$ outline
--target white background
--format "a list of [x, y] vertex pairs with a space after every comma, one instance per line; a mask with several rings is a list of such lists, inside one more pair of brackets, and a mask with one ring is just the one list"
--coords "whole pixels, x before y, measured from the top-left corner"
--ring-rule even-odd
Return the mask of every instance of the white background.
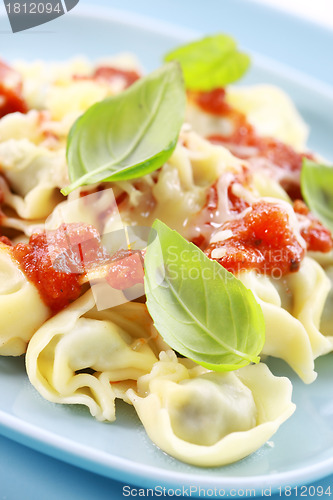
[[276, 7], [310, 19], [333, 29], [333, 0], [255, 0], [259, 3], [275, 6]]

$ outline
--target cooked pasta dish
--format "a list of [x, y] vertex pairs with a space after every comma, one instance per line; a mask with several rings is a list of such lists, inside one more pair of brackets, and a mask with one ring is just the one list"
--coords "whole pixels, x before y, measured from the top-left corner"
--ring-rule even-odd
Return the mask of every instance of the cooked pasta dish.
[[332, 284], [333, 273], [332, 214], [333, 170], [328, 161], [306, 147], [308, 128], [290, 98], [280, 88], [264, 84], [249, 86], [236, 84], [248, 67], [249, 57], [239, 51], [230, 36], [216, 35], [171, 51], [162, 66], [147, 76], [134, 56], [125, 54], [94, 62], [79, 58], [65, 62], [0, 62], [0, 184], [1, 208], [0, 267], [0, 356], [25, 356], [27, 377], [43, 398], [54, 403], [85, 405], [96, 420], [114, 422], [117, 399], [133, 406], [152, 442], [178, 460], [200, 466], [220, 466], [240, 460], [259, 449], [295, 411], [290, 379], [274, 375], [264, 361], [269, 355], [284, 360], [306, 385], [316, 380], [314, 359], [333, 351]]

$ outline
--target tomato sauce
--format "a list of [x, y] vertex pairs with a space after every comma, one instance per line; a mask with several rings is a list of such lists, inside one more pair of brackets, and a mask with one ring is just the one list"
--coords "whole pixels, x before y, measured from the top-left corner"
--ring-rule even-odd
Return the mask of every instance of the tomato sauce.
[[[247, 174], [245, 170], [243, 174], [235, 175], [234, 179], [229, 183], [227, 194], [230, 214], [239, 214], [249, 206], [248, 202], [234, 193], [233, 186], [238, 183], [243, 184], [247, 182]], [[210, 230], [206, 231], [207, 235], [211, 233], [214, 229], [211, 221], [218, 210], [218, 205], [219, 203], [217, 186], [218, 181], [208, 188], [205, 204], [201, 210], [201, 212], [207, 211], [207, 219], [204, 224], [207, 230], [210, 226]], [[203, 250], [207, 244], [207, 236], [203, 236], [202, 232], [195, 237], [190, 241]]]
[[[211, 135], [207, 138], [214, 144], [220, 144], [232, 150], [234, 146], [245, 146], [245, 148], [237, 150], [236, 156], [242, 159], [249, 159], [255, 157], [265, 158], [286, 173], [295, 172], [300, 174], [302, 166], [302, 162], [303, 156], [313, 160], [313, 155], [306, 153], [297, 153], [291, 146], [270, 137], [262, 137], [257, 134], [254, 128], [247, 120], [245, 115], [232, 107], [226, 101], [226, 93], [224, 89], [215, 89], [210, 92], [201, 92], [191, 93], [190, 96], [202, 110], [212, 115], [224, 117], [229, 119], [233, 126], [233, 130], [231, 134], [227, 135], [217, 134]], [[299, 180], [295, 181], [281, 179], [281, 183], [284, 188], [292, 199], [302, 198], [299, 184]]]
[[207, 92], [188, 91], [188, 96], [189, 100], [195, 101], [201, 109], [210, 114], [218, 116], [224, 116], [233, 111], [232, 107], [227, 103], [226, 98], [226, 92], [224, 88], [216, 88], [212, 90]]
[[245, 213], [244, 217], [225, 223], [218, 231], [231, 230], [232, 236], [220, 242], [211, 243], [205, 251], [207, 256], [217, 261], [230, 272], [234, 273], [254, 269], [258, 272], [276, 277], [280, 277], [288, 273], [297, 271], [306, 252], [293, 233], [289, 225], [287, 212], [277, 205], [262, 201], [252, 204], [252, 210]]
[[324, 226], [321, 223], [310, 211], [306, 204], [301, 200], [296, 200], [294, 203], [294, 211], [298, 214], [302, 215], [307, 221], [304, 228], [300, 231], [302, 236], [306, 242], [308, 251], [314, 251], [326, 253], [331, 251], [333, 247], [332, 236], [331, 232]]
[[0, 242], [8, 246], [13, 246], [12, 242], [11, 241], [8, 237], [4, 236], [0, 236]]
[[241, 129], [235, 129], [234, 133], [229, 138], [219, 135], [211, 135], [208, 139], [215, 144], [221, 144], [228, 148], [232, 144], [246, 146], [250, 149], [238, 150], [236, 156], [243, 159], [248, 159], [256, 157], [266, 159], [276, 167], [280, 168], [286, 174], [293, 172], [298, 173], [296, 181], [281, 178], [280, 182], [282, 186], [286, 191], [292, 200], [298, 199], [302, 199], [299, 177], [302, 167], [303, 157], [314, 159], [313, 155], [306, 153], [298, 153], [290, 146], [270, 137], [260, 137], [255, 134], [247, 127], [241, 127]]
[[57, 312], [79, 297], [81, 290], [79, 279], [80, 275], [88, 268], [102, 264], [109, 258], [101, 246], [98, 232], [91, 226], [79, 224], [61, 225], [58, 230], [38, 233], [31, 236], [28, 244], [20, 243], [13, 248], [13, 254], [27, 277], [37, 288], [44, 302], [50, 307], [53, 312]]
[[30, 238], [29, 243], [19, 243], [13, 249], [13, 255], [27, 277], [37, 288], [43, 301], [55, 313], [62, 309], [81, 295], [81, 277], [94, 270], [101, 268], [100, 278], [105, 278], [112, 288], [121, 289], [126, 289], [138, 283], [143, 283], [143, 255], [140, 251], [122, 250], [111, 256], [102, 244], [99, 233], [93, 226], [82, 224], [63, 224], [57, 230], [33, 234]]
[[133, 286], [140, 283], [143, 284], [144, 280], [144, 276], [143, 257], [141, 251], [121, 250], [112, 256], [111, 263], [106, 279], [110, 286], [113, 288], [122, 290]]
[[[242, 179], [238, 176], [235, 176], [234, 180], [231, 181], [228, 187], [228, 194], [227, 192], [229, 208], [231, 213], [239, 213], [246, 209], [250, 204], [243, 199], [237, 196], [233, 191], [233, 186], [238, 183], [243, 184], [244, 179]], [[218, 203], [217, 181], [209, 188], [207, 195], [206, 202], [206, 206], [208, 210], [213, 212], [217, 210]]]
[[118, 79], [122, 79], [124, 83], [124, 87], [127, 88], [140, 78], [141, 76], [137, 71], [133, 70], [127, 70], [114, 67], [110, 66], [99, 66], [94, 72], [91, 76], [74, 75], [74, 80], [92, 80], [104, 82], [108, 83], [112, 83]]
[[102, 66], [97, 68], [94, 73], [93, 78], [97, 80], [103, 80], [109, 82], [111, 82], [120, 77], [125, 81], [125, 89], [131, 85], [140, 78], [140, 74], [133, 70], [126, 70], [109, 66]]
[[1, 118], [8, 114], [16, 112], [25, 113], [28, 111], [27, 105], [22, 95], [22, 82], [18, 73], [4, 62], [0, 60], [0, 118]]

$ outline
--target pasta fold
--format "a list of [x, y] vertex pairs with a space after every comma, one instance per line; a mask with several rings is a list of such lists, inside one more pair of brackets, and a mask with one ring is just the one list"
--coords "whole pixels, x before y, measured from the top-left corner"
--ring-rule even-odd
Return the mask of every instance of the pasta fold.
[[10, 186], [16, 194], [11, 193], [9, 190], [5, 192], [4, 203], [16, 211], [19, 216], [24, 219], [41, 219], [47, 217], [63, 197], [59, 194], [59, 189], [66, 184], [67, 178], [65, 154], [65, 150], [51, 151], [44, 147], [35, 145], [27, 139], [10, 139], [7, 141], [0, 143], [0, 159], [1, 171], [5, 174]]
[[95, 419], [113, 421], [115, 417], [115, 397], [124, 397], [124, 390], [131, 386], [138, 377], [150, 371], [157, 359], [153, 349], [158, 352], [158, 339], [144, 304], [138, 303], [128, 303], [116, 308], [101, 312], [96, 310], [93, 296], [90, 290], [64, 310], [45, 323], [35, 334], [29, 344], [26, 357], [27, 373], [32, 384], [47, 400], [57, 403], [86, 405]]
[[[298, 112], [288, 95], [279, 88], [272, 85], [254, 85], [242, 87], [230, 86], [226, 89], [226, 102], [238, 111], [244, 114], [251, 125], [253, 125], [259, 134], [263, 136], [271, 136], [299, 150], [304, 148], [308, 135], [308, 128], [304, 121]], [[210, 114], [202, 110], [196, 103], [190, 102], [187, 109], [187, 120], [200, 135], [205, 136], [220, 134], [228, 136], [233, 130], [233, 123], [228, 116], [219, 116], [215, 114]]]
[[219, 466], [228, 464], [245, 457], [259, 448], [276, 432], [278, 428], [295, 411], [295, 405], [291, 401], [292, 386], [288, 379], [273, 376], [265, 364], [247, 366], [235, 372], [217, 373], [195, 369], [188, 369], [172, 354], [161, 353], [160, 361], [155, 364], [150, 374], [138, 379], [138, 393], [130, 388], [128, 395], [136, 410], [151, 440], [165, 452], [178, 459], [197, 466]]
[[313, 259], [306, 257], [303, 261], [298, 272], [289, 274], [277, 280], [264, 275], [260, 275], [253, 271], [240, 273], [239, 278], [254, 294], [263, 311], [266, 327], [266, 339], [262, 354], [274, 356], [282, 359], [288, 363], [304, 382], [309, 383], [315, 380], [316, 376], [314, 369], [314, 359], [320, 355], [327, 353], [333, 348], [329, 338], [325, 337], [319, 330], [321, 314], [330, 288], [329, 280], [322, 269]]
[[320, 331], [325, 335], [331, 346], [331, 350], [333, 350], [333, 251], [327, 253], [313, 252], [309, 252], [309, 256], [315, 260], [322, 268], [330, 283], [330, 288], [328, 296], [324, 306], [323, 312], [320, 321]]
[[26, 351], [27, 344], [32, 336], [51, 314], [49, 309], [44, 303], [34, 285], [28, 281], [24, 274], [20, 269], [18, 264], [11, 254], [11, 247], [0, 243], [0, 351], [0, 355], [11, 356], [18, 356], [22, 354]]

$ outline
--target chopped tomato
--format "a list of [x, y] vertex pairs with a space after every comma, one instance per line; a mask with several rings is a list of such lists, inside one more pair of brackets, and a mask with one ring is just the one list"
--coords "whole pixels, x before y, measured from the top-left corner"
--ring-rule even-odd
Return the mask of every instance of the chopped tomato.
[[217, 261], [229, 271], [235, 273], [245, 270], [255, 269], [259, 272], [277, 277], [298, 270], [305, 251], [294, 234], [289, 224], [288, 215], [280, 206], [261, 201], [253, 204], [251, 211], [246, 212], [242, 218], [227, 222], [218, 231], [231, 230], [231, 236], [221, 241], [210, 244], [205, 252], [207, 256]]
[[25, 113], [28, 111], [27, 105], [22, 95], [22, 81], [20, 75], [13, 69], [4, 62], [0, 60], [0, 118], [8, 114], [16, 112]]
[[301, 200], [296, 200], [294, 203], [294, 211], [304, 217], [305, 221], [304, 227], [302, 228], [301, 233], [302, 236], [306, 242], [308, 251], [316, 251], [326, 253], [332, 250], [333, 246], [332, 237], [330, 230], [323, 225], [310, 211], [306, 204]]
[[[213, 217], [218, 211], [219, 197], [217, 185], [218, 181], [217, 181], [208, 188], [206, 198], [205, 204], [199, 213], [206, 211], [207, 215], [207, 219], [204, 223], [204, 225], [207, 230], [205, 235], [201, 233], [194, 237], [191, 242], [203, 250], [207, 244], [207, 236], [213, 231], [214, 227], [211, 222]], [[243, 184], [247, 182], [247, 172], [244, 170], [243, 174], [236, 175], [229, 185], [227, 193], [228, 199], [228, 204], [231, 214], [239, 214], [249, 206], [248, 202], [234, 193], [233, 186], [236, 184]]]
[[93, 266], [98, 266], [110, 258], [101, 245], [98, 232], [91, 226], [80, 224], [61, 225], [57, 230], [33, 234], [30, 239], [28, 244], [20, 243], [13, 248], [13, 254], [27, 277], [37, 288], [44, 302], [55, 312], [61, 310], [80, 295], [81, 289], [78, 276]]
[[125, 250], [121, 250], [112, 256], [112, 261], [106, 279], [110, 286], [113, 288], [122, 290], [144, 282], [144, 277], [143, 258], [140, 251]]
[[112, 83], [120, 79], [124, 82], [124, 88], [127, 88], [140, 78], [140, 74], [134, 70], [127, 70], [114, 67], [110, 66], [99, 66], [94, 72], [91, 76], [74, 75], [74, 80], [92, 80], [110, 83]]
[[226, 98], [226, 92], [224, 88], [216, 88], [211, 91], [205, 92], [188, 91], [188, 96], [189, 100], [195, 101], [200, 108], [208, 113], [219, 116], [221, 115], [225, 115], [232, 110], [231, 106], [227, 103]]
[[140, 78], [139, 72], [132, 70], [126, 70], [109, 66], [101, 66], [96, 69], [93, 78], [97, 80], [102, 80], [106, 81], [111, 82], [118, 78], [122, 78], [125, 82], [125, 89], [131, 85]]
[[[191, 99], [204, 111], [215, 116], [220, 116], [228, 119], [232, 125], [232, 131], [229, 135], [213, 134], [207, 138], [214, 144], [220, 144], [235, 152], [236, 156], [243, 159], [258, 158], [264, 158], [282, 171], [286, 176], [281, 175], [281, 184], [292, 199], [301, 198], [301, 194], [299, 182], [299, 178], [293, 179], [288, 178], [288, 173], [294, 172], [300, 174], [303, 156], [313, 160], [313, 155], [306, 153], [298, 153], [290, 146], [278, 140], [268, 137], [262, 137], [258, 135], [255, 129], [247, 120], [246, 116], [227, 103], [226, 98], [226, 93], [224, 89], [214, 89], [213, 91], [207, 92], [193, 92], [189, 94]], [[244, 146], [242, 149], [236, 146]]]
[[20, 243], [13, 248], [13, 255], [28, 278], [37, 288], [44, 302], [50, 307], [53, 312], [58, 312], [80, 296], [82, 284], [88, 281], [87, 279], [81, 281], [81, 276], [86, 279], [90, 272], [94, 275], [105, 279], [112, 288], [125, 289], [139, 283], [143, 283], [144, 272], [143, 267], [143, 251], [121, 250], [111, 256], [103, 246], [98, 232], [92, 225], [78, 224], [63, 224], [57, 230], [33, 234], [30, 239], [28, 244]]
[[0, 236], [0, 242], [8, 246], [13, 246], [13, 244], [9, 238], [5, 236]]

